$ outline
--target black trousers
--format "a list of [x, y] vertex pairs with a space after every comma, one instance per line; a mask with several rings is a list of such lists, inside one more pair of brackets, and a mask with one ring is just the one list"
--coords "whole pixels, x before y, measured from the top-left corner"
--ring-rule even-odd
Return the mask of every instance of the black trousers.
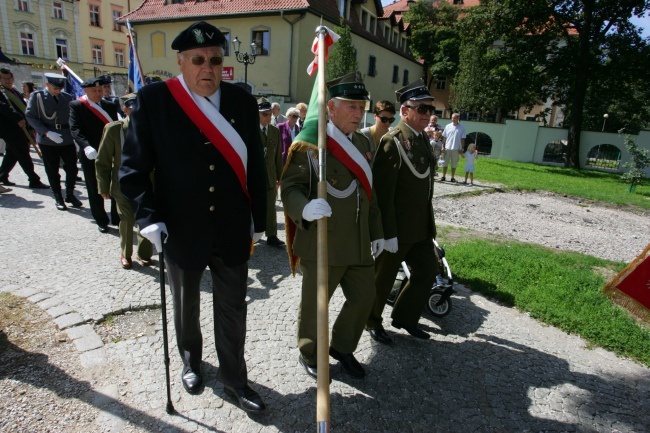
[[30, 155], [30, 146], [26, 136], [20, 131], [23, 136], [12, 134], [7, 134], [2, 137], [6, 144], [5, 156], [0, 166], [0, 181], [8, 180], [9, 174], [15, 166], [17, 162], [28, 177], [30, 183], [36, 183], [40, 181], [40, 177], [34, 172], [34, 165]]
[[[105, 226], [109, 224], [109, 217], [104, 208], [104, 199], [99, 195], [98, 190], [94, 160], [90, 160], [84, 155], [80, 155], [80, 160], [82, 167], [89, 202], [92, 216], [96, 223], [101, 226]], [[115, 200], [111, 198], [110, 221], [113, 225], [118, 225], [120, 220], [117, 211], [117, 206]]]
[[39, 144], [41, 151], [46, 174], [53, 193], [56, 194], [61, 194], [61, 177], [59, 171], [59, 162], [63, 161], [63, 169], [66, 174], [65, 185], [67, 194], [71, 194], [74, 189], [78, 173], [76, 148], [74, 144], [58, 146]]
[[[237, 388], [247, 385], [247, 370], [244, 358], [244, 351], [246, 332], [247, 305], [246, 300], [248, 263], [234, 267], [227, 267], [218, 255], [213, 255], [208, 266], [211, 272], [213, 297], [213, 314], [215, 343], [219, 364], [219, 378], [223, 384]], [[174, 307], [174, 320], [178, 349], [186, 370], [190, 368], [195, 371], [199, 372], [202, 358], [203, 341], [200, 323], [200, 283], [203, 271], [184, 270], [166, 260]]]

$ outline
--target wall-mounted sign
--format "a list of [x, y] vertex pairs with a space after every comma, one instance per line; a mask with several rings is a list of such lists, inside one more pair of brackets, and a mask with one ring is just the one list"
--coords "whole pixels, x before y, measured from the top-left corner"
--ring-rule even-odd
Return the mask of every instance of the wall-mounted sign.
[[234, 67], [230, 66], [232, 67], [223, 67], [222, 74], [222, 80], [228, 80], [230, 81], [234, 79]]

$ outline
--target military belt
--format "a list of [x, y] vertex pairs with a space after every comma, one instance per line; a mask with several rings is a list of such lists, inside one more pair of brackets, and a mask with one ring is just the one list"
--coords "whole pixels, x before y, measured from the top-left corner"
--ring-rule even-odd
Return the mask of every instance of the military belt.
[[67, 129], [68, 129], [71, 127], [67, 124], [56, 124], [54, 125], [56, 130]]

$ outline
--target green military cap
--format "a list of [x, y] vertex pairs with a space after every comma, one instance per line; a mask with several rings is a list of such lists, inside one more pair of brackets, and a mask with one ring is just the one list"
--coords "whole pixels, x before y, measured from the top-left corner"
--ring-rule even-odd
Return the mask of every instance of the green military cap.
[[120, 101], [122, 101], [123, 105], [129, 108], [135, 103], [137, 95], [136, 93], [130, 93], [119, 97]]
[[350, 73], [326, 83], [328, 89], [330, 94], [330, 98], [336, 98], [344, 100], [363, 101], [369, 101], [368, 93], [362, 80], [360, 72], [356, 72]]
[[420, 79], [400, 89], [395, 92], [397, 100], [400, 104], [404, 104], [407, 100], [412, 100], [435, 99], [430, 93], [428, 88], [422, 79]]
[[259, 112], [270, 111], [272, 108], [271, 104], [266, 98], [262, 97], [258, 99], [257, 100]]

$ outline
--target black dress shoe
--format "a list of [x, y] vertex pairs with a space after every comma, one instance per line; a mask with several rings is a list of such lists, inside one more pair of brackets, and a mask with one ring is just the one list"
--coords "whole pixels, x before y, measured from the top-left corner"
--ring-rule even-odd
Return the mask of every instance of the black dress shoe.
[[352, 376], [357, 378], [361, 378], [365, 377], [365, 372], [362, 366], [356, 359], [353, 354], [343, 354], [339, 352], [332, 347], [330, 347], [329, 352], [330, 356], [339, 361], [345, 370], [347, 372]]
[[424, 339], [429, 339], [430, 335], [424, 331], [418, 328], [417, 325], [405, 325], [400, 323], [393, 320], [392, 322], [392, 326], [399, 329], [403, 329], [407, 331], [411, 335], [417, 338]]
[[108, 233], [109, 231], [109, 229], [107, 225], [98, 225], [98, 229], [100, 233]]
[[29, 188], [34, 189], [47, 189], [51, 188], [47, 185], [41, 182], [42, 181], [38, 181], [36, 182], [30, 182], [29, 184]]
[[66, 202], [71, 204], [71, 206], [77, 208], [81, 208], [83, 205], [81, 201], [73, 194], [67, 194], [65, 200]]
[[281, 247], [285, 246], [285, 243], [282, 241], [276, 236], [271, 236], [266, 239], [267, 245], [272, 246]]
[[299, 360], [300, 364], [304, 367], [308, 375], [316, 379], [317, 379], [317, 366], [308, 364], [300, 354], [299, 356]]
[[388, 345], [392, 345], [392, 340], [387, 333], [384, 328], [380, 328], [378, 329], [369, 329], [368, 331], [371, 337], [376, 341], [382, 344]]
[[181, 377], [183, 386], [186, 391], [190, 394], [195, 395], [201, 392], [203, 385], [203, 380], [201, 374], [194, 371], [188, 368], [184, 372]]
[[0, 183], [6, 186], [14, 186], [17, 184], [13, 182], [12, 182], [7, 179], [3, 180], [0, 180]]
[[54, 195], [56, 207], [58, 210], [63, 211], [67, 210], [67, 207], [64, 202], [62, 195], [59, 193], [55, 193]]
[[266, 407], [259, 394], [248, 386], [245, 386], [241, 388], [235, 388], [225, 385], [224, 386], [224, 391], [232, 397], [238, 400], [238, 403], [241, 409], [248, 412], [262, 412]]

